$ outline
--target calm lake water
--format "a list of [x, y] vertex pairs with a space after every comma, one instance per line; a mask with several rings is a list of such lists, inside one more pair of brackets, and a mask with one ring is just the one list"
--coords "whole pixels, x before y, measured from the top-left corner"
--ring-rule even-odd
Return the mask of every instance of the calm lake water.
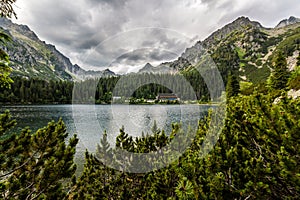
[[108, 135], [108, 139], [112, 146], [115, 144], [115, 137], [119, 134], [119, 130], [123, 125], [127, 134], [134, 136], [141, 136], [143, 131], [145, 133], [150, 133], [155, 120], [159, 128], [165, 130], [167, 135], [169, 135], [171, 130], [171, 124], [175, 122], [180, 122], [184, 125], [183, 128], [185, 129], [189, 126], [193, 128], [197, 127], [198, 120], [203, 117], [211, 106], [199, 105], [23, 105], [21, 106], [1, 106], [0, 109], [2, 113], [6, 109], [10, 110], [12, 117], [17, 120], [17, 125], [13, 131], [18, 131], [27, 126], [28, 126], [34, 131], [42, 127], [46, 126], [48, 122], [52, 120], [56, 121], [61, 117], [65, 123], [70, 136], [76, 133], [81, 141], [77, 144], [76, 162], [80, 164], [84, 162], [84, 153], [87, 148], [92, 153], [102, 137], [103, 132], [106, 131]]

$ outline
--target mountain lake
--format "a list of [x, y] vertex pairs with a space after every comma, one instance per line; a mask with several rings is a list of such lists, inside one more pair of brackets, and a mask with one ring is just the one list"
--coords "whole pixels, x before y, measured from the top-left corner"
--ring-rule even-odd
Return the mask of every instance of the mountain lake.
[[2, 105], [0, 108], [1, 113], [7, 109], [10, 110], [13, 119], [17, 119], [17, 126], [10, 131], [19, 133], [23, 128], [28, 126], [33, 132], [45, 126], [52, 120], [57, 121], [60, 117], [64, 121], [70, 137], [76, 133], [79, 139], [76, 152], [75, 161], [78, 165], [78, 170], [81, 171], [84, 161], [84, 154], [87, 148], [90, 152], [94, 152], [97, 145], [102, 137], [103, 132], [106, 131], [108, 136], [108, 140], [113, 147], [115, 144], [115, 138], [118, 136], [120, 128], [124, 127], [126, 133], [134, 137], [141, 136], [142, 132], [146, 135], [147, 133], [151, 134], [151, 129], [155, 120], [160, 130], [165, 130], [166, 134], [170, 135], [172, 123], [182, 123], [182, 127], [185, 131], [188, 127], [197, 128], [198, 120], [206, 115], [209, 108], [213, 108], [215, 106], [203, 105], [121, 105], [114, 104], [110, 105], [12, 105], [6, 106]]

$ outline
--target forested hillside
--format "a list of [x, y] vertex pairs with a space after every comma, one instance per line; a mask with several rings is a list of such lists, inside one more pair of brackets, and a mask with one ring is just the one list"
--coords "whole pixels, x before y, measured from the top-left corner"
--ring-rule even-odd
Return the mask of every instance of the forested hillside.
[[[181, 100], [194, 100], [209, 101], [209, 93], [203, 79], [201, 83], [201, 75], [195, 71], [192, 73], [185, 73], [184, 75], [176, 74], [131, 74], [123, 76], [120, 83], [118, 82], [121, 77], [105, 77], [97, 79], [91, 79], [79, 82], [59, 81], [47, 81], [33, 78], [28, 80], [23, 78], [17, 77], [13, 77], [14, 84], [11, 85], [11, 88], [1, 89], [0, 102], [8, 104], [49, 104], [53, 103], [66, 104], [72, 103], [72, 97], [76, 96], [76, 103], [85, 103], [87, 102], [100, 104], [101, 103], [111, 103], [113, 99], [113, 96], [123, 97], [127, 99], [131, 98], [140, 99], [156, 99], [156, 96], [160, 93], [176, 93]], [[136, 86], [139, 85], [143, 85], [141, 87], [136, 88]], [[131, 93], [132, 87], [136, 89]], [[160, 81], [155, 84], [155, 80]], [[150, 84], [141, 84], [146, 82]], [[190, 83], [192, 87], [188, 87]], [[94, 85], [98, 85], [95, 89]], [[115, 87], [118, 84], [118, 88]]]

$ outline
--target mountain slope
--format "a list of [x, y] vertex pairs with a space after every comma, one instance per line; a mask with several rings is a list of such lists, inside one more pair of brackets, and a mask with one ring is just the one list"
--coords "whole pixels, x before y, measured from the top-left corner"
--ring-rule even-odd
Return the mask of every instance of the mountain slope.
[[[246, 17], [239, 17], [239, 18], [213, 33], [203, 41], [199, 41], [193, 46], [186, 49], [178, 59], [172, 62], [166, 62], [156, 66], [147, 64], [140, 71], [140, 73], [179, 73], [188, 71], [201, 62], [200, 66], [205, 67], [207, 57], [211, 57], [218, 68], [225, 82], [229, 72], [233, 71], [238, 74], [241, 80], [257, 84], [266, 80], [272, 69], [273, 56], [280, 50], [283, 51], [288, 59], [289, 69], [293, 70], [295, 66], [297, 56], [299, 55], [300, 31], [300, 24], [298, 18], [292, 17], [286, 20], [282, 20], [275, 28], [264, 28], [260, 23], [253, 21]], [[14, 24], [9, 20], [0, 18], [0, 31], [4, 31], [12, 37], [12, 41], [5, 44], [0, 43], [1, 48], [9, 53], [13, 70], [12, 75], [16, 76], [31, 77], [36, 77], [47, 80], [75, 80], [106, 76], [113, 76], [117, 75], [110, 71], [85, 71], [77, 65], [73, 65], [70, 60], [57, 50], [54, 46], [39, 40], [35, 33], [30, 30], [27, 26]]]
[[86, 71], [76, 64], [74, 66], [69, 59], [56, 49], [55, 45], [47, 44], [38, 38], [38, 36], [25, 25], [20, 25], [13, 23], [8, 19], [0, 18], [0, 31], [5, 32], [12, 38], [12, 41], [4, 43], [0, 43], [0, 47], [6, 51], [10, 57], [11, 64], [10, 64], [13, 69], [12, 76], [19, 76], [31, 78], [33, 77], [46, 80], [78, 80], [106, 76], [116, 76], [112, 71]]
[[275, 28], [271, 29], [265, 28], [257, 22], [253, 21], [246, 17], [241, 17], [213, 33], [209, 37], [203, 41], [198, 41], [194, 46], [187, 48], [183, 54], [175, 61], [169, 64], [169, 66], [178, 71], [190, 71], [193, 66], [197, 65], [202, 62], [204, 63], [201, 65], [203, 68], [208, 55], [211, 57], [218, 68], [224, 80], [226, 81], [228, 73], [233, 71], [239, 75], [241, 80], [258, 84], [266, 80], [270, 74], [274, 55], [280, 50], [283, 51], [288, 59], [290, 69], [292, 70], [295, 66], [295, 60], [299, 54], [300, 32], [300, 23], [294, 20], [291, 20], [295, 23], [291, 23], [281, 28]]
[[166, 62], [167, 63], [163, 63], [158, 66], [155, 67], [153, 66], [149, 63], [148, 63], [141, 69], [140, 69], [138, 73], [146, 73], [163, 74], [174, 73], [174, 69], [173, 71], [170, 65], [170, 63]]
[[292, 15], [289, 19], [285, 19], [279, 22], [279, 24], [274, 28], [282, 28], [289, 25], [295, 24], [300, 22], [300, 18], [297, 18], [293, 16]]
[[2, 48], [9, 54], [13, 70], [12, 75], [15, 75], [27, 77], [37, 77], [43, 79], [50, 80], [48, 79], [57, 80], [72, 80], [79, 71], [84, 71], [77, 65], [73, 65], [70, 60], [58, 51], [53, 45], [47, 44], [39, 39], [35, 33], [30, 30], [27, 26], [23, 25], [18, 25], [13, 23], [9, 20], [4, 18], [0, 18], [0, 30], [5, 32], [9, 34], [13, 41], [5, 43]]

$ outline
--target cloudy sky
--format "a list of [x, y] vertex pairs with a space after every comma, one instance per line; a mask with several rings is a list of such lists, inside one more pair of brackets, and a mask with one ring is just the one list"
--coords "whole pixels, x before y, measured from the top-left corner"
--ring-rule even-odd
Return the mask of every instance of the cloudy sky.
[[300, 9], [299, 0], [172, 0], [48, 0], [18, 0], [15, 9], [19, 18], [15, 22], [27, 25], [43, 40], [54, 45], [74, 63], [79, 64], [82, 68], [103, 70], [108, 67], [118, 73], [124, 73], [134, 71], [149, 62], [154, 65], [177, 58], [186, 48], [192, 46], [196, 41], [205, 39], [209, 34], [240, 16], [247, 16], [252, 20], [261, 22], [263, 26], [274, 27], [279, 21], [292, 15], [299, 17]]

